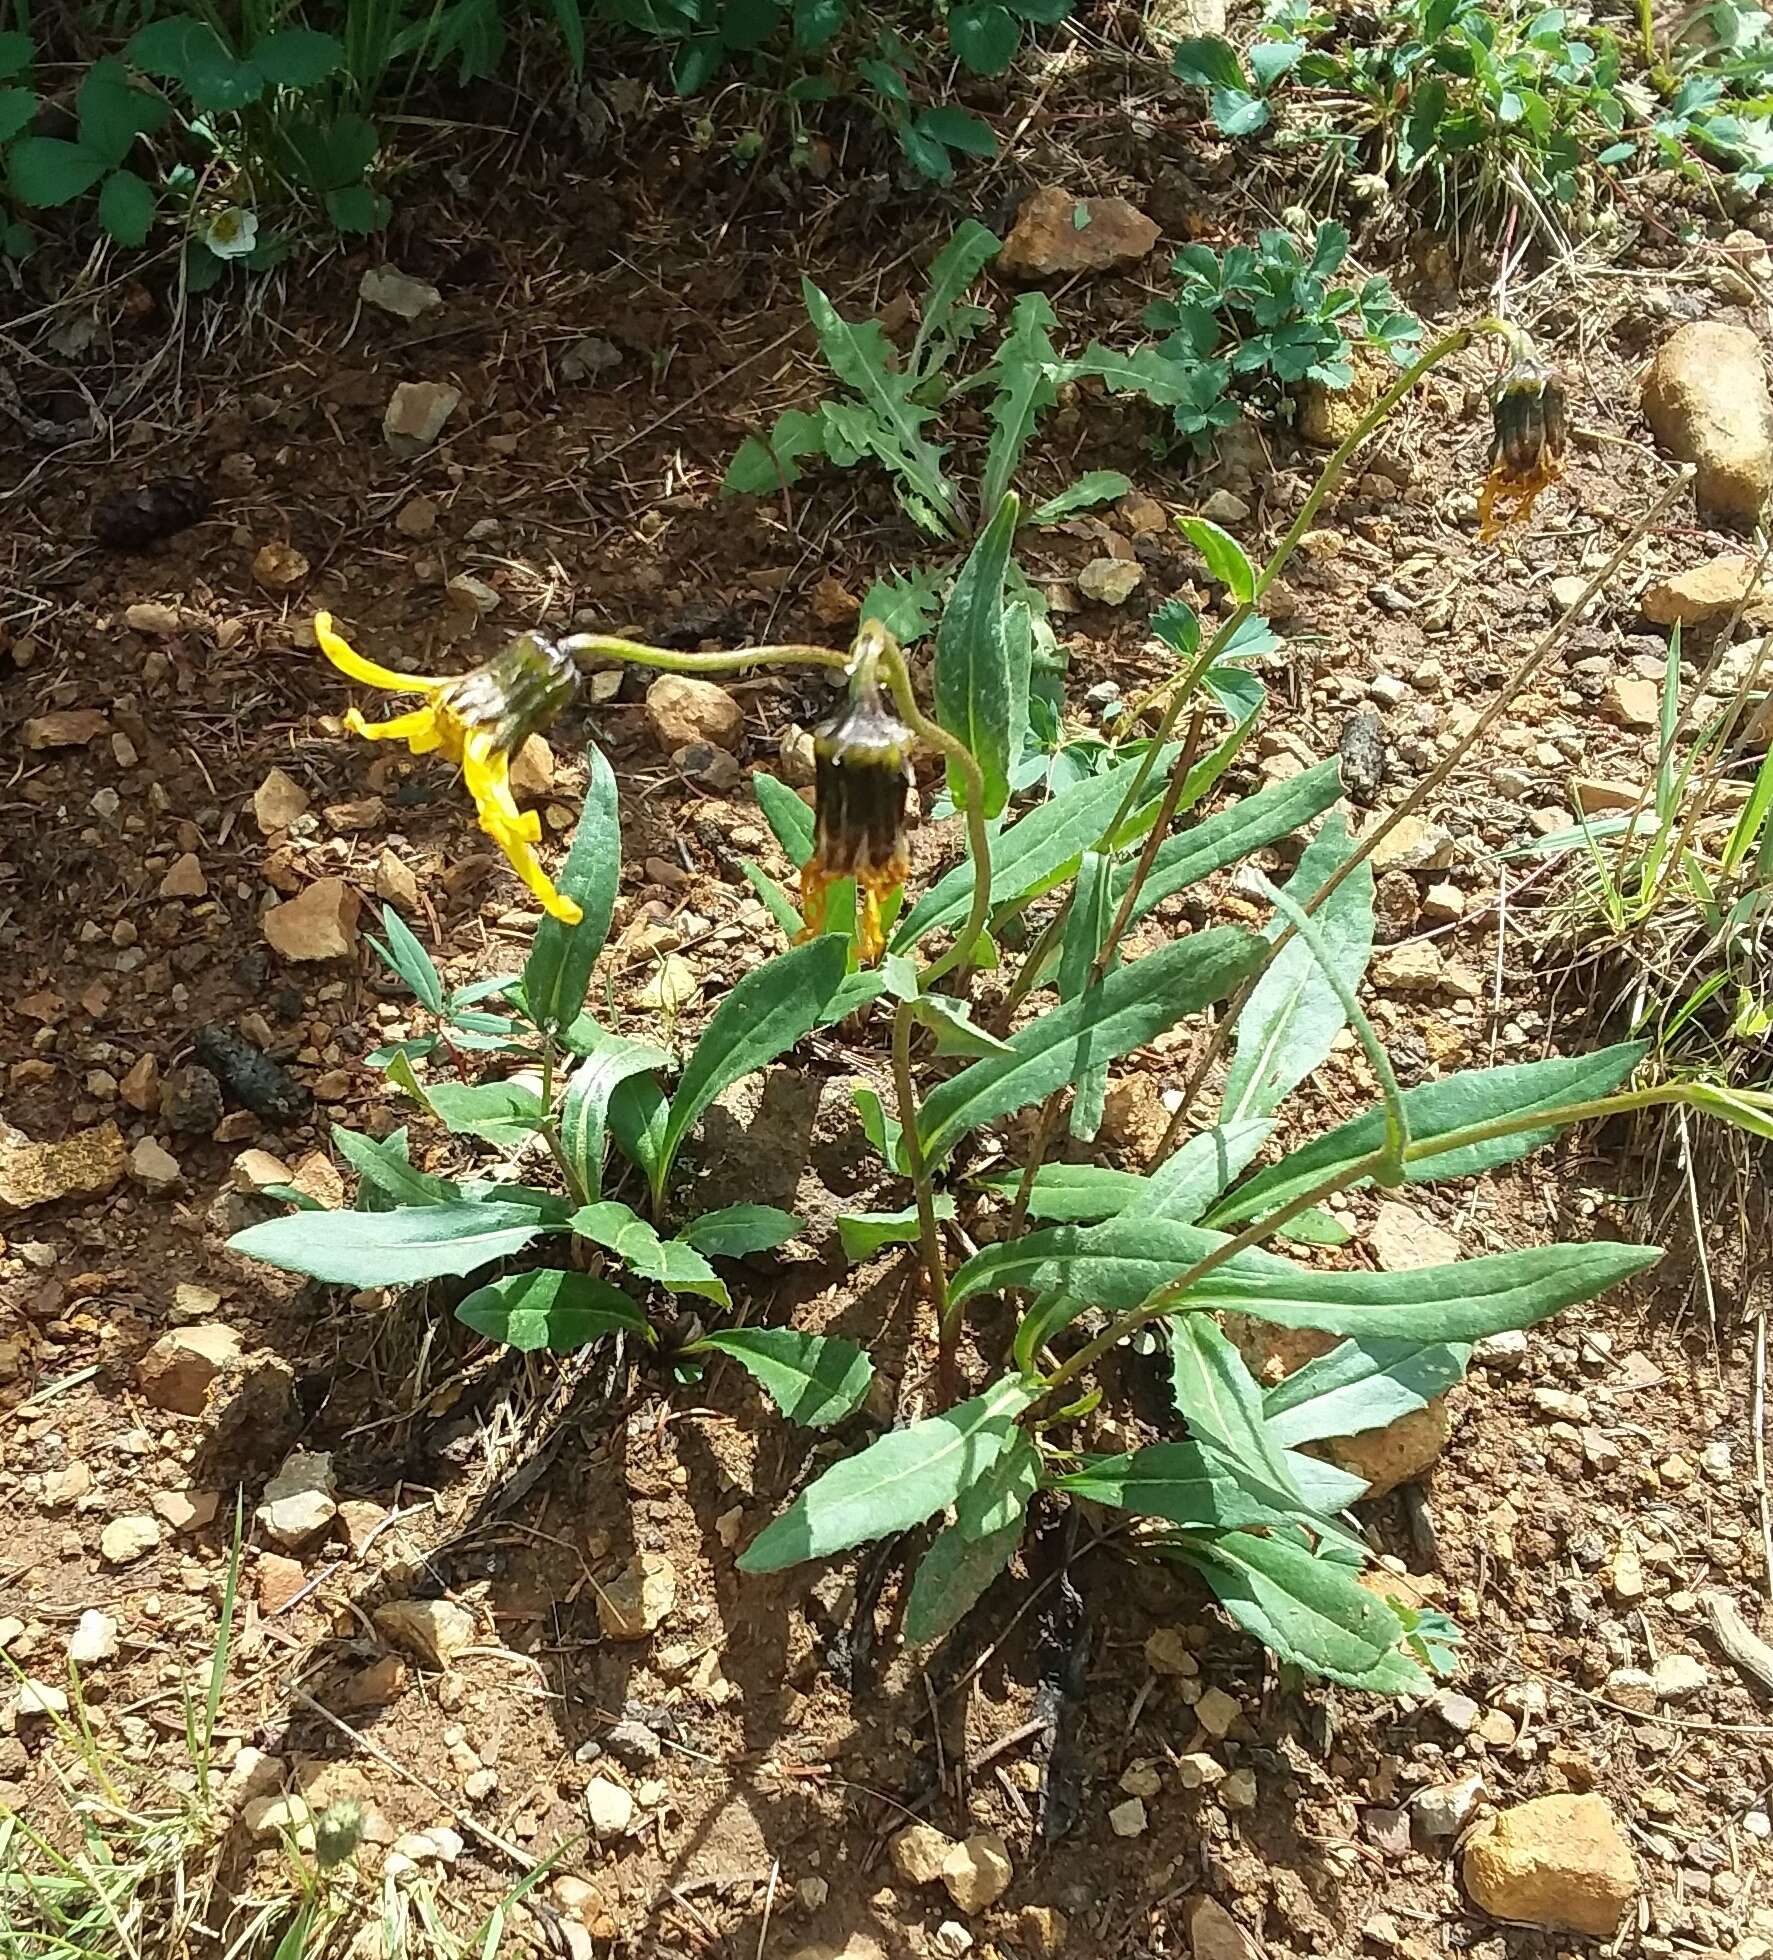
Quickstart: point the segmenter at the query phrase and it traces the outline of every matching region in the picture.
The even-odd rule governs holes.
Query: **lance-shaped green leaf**
[[[1083,852],[1094,844],[1113,819],[1132,781],[1128,764],[1079,781],[1002,830],[993,843],[990,893],[993,906],[1042,892],[1072,874]],[[968,913],[974,884],[971,862],[961,862],[918,900],[891,936],[892,950],[904,953],[933,928],[958,924]],[[1129,823],[1128,832],[1142,836],[1161,801],[1165,775],[1178,750],[1170,746],[1155,763],[1141,808],[1145,823]]]
[[[708,1105],[731,1083],[769,1064],[822,1021],[844,982],[847,964],[847,945],[835,937],[823,937],[777,956],[739,979],[711,1018],[685,1068],[665,1122],[657,1174],[648,1173],[657,1195],[662,1189],[680,1143]]]
[[[414,1206],[448,1202],[460,1196],[457,1186],[414,1167],[409,1159],[404,1125],[382,1140],[334,1124],[331,1135],[336,1149],[360,1175],[358,1210],[385,1209],[390,1204]],[[382,1202],[373,1204],[364,1201],[372,1194]]]
[[[1153,1444],[1133,1453],[1090,1459],[1079,1470],[1054,1480],[1054,1488],[1138,1515],[1157,1517],[1183,1529],[1209,1531],[1278,1523],[1286,1516],[1256,1496],[1221,1461],[1210,1458],[1196,1443]]]
[[[1243,1312],[1277,1324],[1367,1338],[1470,1342],[1491,1333],[1525,1327],[1571,1304],[1591,1298],[1656,1262],[1661,1249],[1604,1243],[1537,1248],[1402,1272],[1329,1272],[1307,1268],[1257,1249],[1243,1251],[1199,1279],[1176,1305],[1178,1310],[1200,1307]],[[950,1286],[955,1305],[975,1293],[1021,1286],[1040,1293],[1052,1287],[1116,1313],[1137,1306],[1225,1242],[1220,1233],[1161,1219],[1126,1215],[1092,1227],[1059,1226],[981,1250],[957,1269]]]
[[[1008,1044],[973,1021],[967,1003],[945,994],[929,994],[916,998],[912,1010],[913,1017],[933,1034],[936,1055],[980,1057],[1008,1052]]]
[[[487,1264],[519,1252],[546,1228],[534,1208],[498,1202],[455,1201],[381,1211],[297,1212],[246,1228],[228,1239],[229,1248],[277,1267],[331,1283],[359,1287],[412,1285],[436,1278],[467,1275]]]
[[[787,785],[765,772],[754,772],[751,779],[753,791],[768,824],[785,854],[797,868],[803,866],[812,854],[814,835],[814,814],[806,803]]]
[[[988,446],[980,502],[982,511],[996,511],[1012,485],[1022,453],[1043,412],[1055,402],[1057,393],[1048,371],[1058,360],[1049,333],[1059,322],[1046,296],[1037,291],[1019,295],[994,359],[978,380],[996,389],[986,412],[993,429]]]
[[[921,1118],[926,1159],[939,1164],[961,1138],[981,1125],[1044,1098],[1091,1067],[1142,1047],[1159,1033],[1234,988],[1260,955],[1260,942],[1236,928],[1225,927],[1176,940],[1114,972],[1075,999],[1053,1009],[1012,1036],[1008,1053],[980,1060],[935,1089],[925,1103]]]
[[[1263,1411],[1269,1433],[1280,1445],[1291,1446],[1377,1429],[1422,1408],[1462,1378],[1472,1350],[1461,1343],[1349,1339],[1294,1371],[1263,1397]]]
[[[734,455],[722,480],[722,494],[769,494],[800,481],[799,463],[805,456],[827,453],[826,426],[820,414],[796,408],[782,412],[766,437],[748,436]]]
[[[1036,1399],[1040,1389],[1017,1378],[1005,1378],[976,1399],[882,1436],[868,1448],[830,1468],[759,1535],[738,1561],[741,1571],[774,1572],[809,1559],[825,1557],[923,1522],[955,1502],[962,1490],[986,1473],[1013,1441],[1016,1417]]]
[[[647,1178],[649,1186],[662,1190],[668,1168],[665,1156],[666,1133],[672,1105],[650,1073],[632,1075],[618,1084],[608,1099],[607,1129],[629,1161]]]
[[[1233,1620],[1283,1659],[1342,1685],[1380,1693],[1425,1692],[1429,1679],[1401,1648],[1405,1628],[1391,1608],[1360,1584],[1353,1568],[1338,1559],[1315,1557],[1301,1545],[1282,1536],[1235,1532],[1184,1547],[1181,1555],[1197,1567]]]
[[[730,1307],[730,1291],[701,1253],[678,1239],[663,1240],[651,1224],[617,1201],[605,1200],[578,1208],[567,1221],[572,1232],[611,1251],[641,1277],[661,1284],[675,1292],[694,1293]]]
[[[1009,1563],[1021,1539],[1027,1506],[1039,1485],[1039,1451],[1023,1431],[1017,1429],[995,1463],[957,1495],[953,1520],[942,1528],[920,1562],[913,1579],[905,1613],[904,1636],[911,1645],[921,1645],[946,1636]]]
[[[651,1045],[600,1029],[592,1046],[569,1079],[561,1113],[559,1136],[562,1150],[586,1198],[594,1199],[600,1194],[610,1099],[622,1082],[649,1071],[657,1072],[669,1066],[669,1057]]]
[[[1255,581],[1254,569],[1240,544],[1218,524],[1201,517],[1181,516],[1177,520],[1179,526],[1205,561],[1210,575],[1228,589],[1235,605],[1247,605],[1254,599]]]
[[[1292,778],[1242,798],[1198,824],[1171,837],[1158,847],[1150,873],[1135,901],[1131,922],[1136,922],[1167,897],[1293,832],[1335,803],[1342,793],[1338,762],[1330,759]],[[1125,865],[1116,873],[1115,896],[1117,905],[1132,877],[1133,866]]]
[[[776,1207],[762,1204],[738,1204],[704,1214],[682,1227],[678,1235],[682,1242],[709,1256],[744,1257],[781,1246],[801,1228],[801,1220]]]
[[[627,1332],[650,1342],[654,1338],[644,1313],[635,1301],[603,1280],[587,1274],[549,1269],[507,1276],[465,1297],[455,1309],[457,1319],[478,1333],[527,1353],[541,1348],[566,1353],[610,1333]]]
[[[1027,521],[1036,526],[1054,523],[1081,510],[1091,508],[1126,495],[1133,488],[1131,479],[1119,471],[1097,470],[1085,473],[1063,491],[1045,501],[1030,512]]]
[[[852,1264],[865,1262],[889,1245],[916,1243],[920,1235],[920,1219],[915,1205],[891,1212],[877,1211],[841,1214],[837,1221],[839,1236],[846,1257]],[[946,1221],[954,1217],[954,1200],[946,1194],[937,1194],[933,1200],[936,1218]]]
[[[865,1400],[872,1377],[872,1365],[865,1351],[855,1343],[841,1338],[812,1335],[788,1328],[738,1328],[713,1331],[690,1344],[688,1351],[711,1350],[731,1356],[766,1390],[783,1414],[806,1427],[826,1427],[847,1417]]]
[[[426,1092],[430,1108],[452,1133],[468,1134],[506,1150],[519,1149],[537,1130],[545,1113],[536,1089],[524,1081],[514,1080],[474,1084],[435,1083]]]
[[[1265,969],[1238,1018],[1235,1049],[1221,1100],[1226,1121],[1269,1115],[1325,1059],[1348,1020],[1341,993],[1305,939],[1295,934]],[[1360,863],[1312,916],[1319,941],[1348,990],[1358,986],[1372,953],[1374,878],[1370,860]],[[1303,854],[1286,890],[1303,905],[1345,860],[1353,846],[1340,816],[1331,815]],[[1278,915],[1266,935],[1272,940],[1284,927]]]
[[[1147,1187],[1147,1179],[1139,1174],[1090,1164],[1046,1163],[1037,1171],[1027,1207],[1028,1217],[1053,1222],[1095,1222],[1115,1215]],[[1023,1174],[1020,1170],[988,1174],[974,1180],[979,1188],[1013,1201],[1021,1186]]]
[[[1115,910],[1112,889],[1113,859],[1108,853],[1091,850],[1083,854],[1065,923],[1057,968],[1057,991],[1062,1002],[1080,996],[1107,938]],[[1099,1058],[1075,1080],[1069,1122],[1070,1135],[1078,1140],[1093,1140],[1100,1126],[1107,1089],[1107,1061]],[[1118,948],[1113,959],[1105,964],[1111,972],[1119,965]]]
[[[842,319],[826,295],[810,279],[802,277],[802,295],[825,358],[833,373],[863,399],[865,413],[841,420],[844,439],[868,450],[899,477],[911,496],[929,506],[945,527],[957,523],[957,498],[941,467],[943,451],[924,436],[923,428],[934,412],[910,400],[910,377],[894,369],[894,351],[876,319],[854,325]],[[826,403],[827,422],[832,409],[841,404]]]
[[[1266,1426],[1262,1393],[1237,1349],[1210,1314],[1192,1313],[1176,1316],[1169,1325],[1172,1393],[1177,1408],[1198,1440],[1220,1445],[1234,1461],[1252,1471],[1258,1492],[1281,1503],[1302,1503],[1279,1443]]]
[[[943,728],[969,749],[984,778],[983,814],[996,818],[1008,800],[1010,771],[1026,720],[1028,679],[1027,646],[1013,644],[1006,617],[1003,588],[1020,508],[1014,496],[1005,496],[969,555],[945,606],[937,634],[933,678],[935,716]],[[947,766],[948,789],[957,807],[965,808],[968,789],[951,761]]]
[[[383,924],[387,944],[368,934],[370,944],[386,965],[404,981],[422,1006],[435,1015],[443,1014],[445,995],[441,977],[427,952],[392,906],[383,906]]]
[[[1406,1090],[1402,1096],[1413,1147],[1483,1124],[1604,1096],[1626,1078],[1646,1051],[1646,1043],[1626,1043],[1581,1056],[1465,1071]],[[1207,1215],[1208,1225],[1235,1225],[1272,1211],[1380,1147],[1385,1137],[1385,1110],[1375,1107],[1259,1172]],[[1551,1139],[1554,1128],[1506,1136],[1405,1162],[1407,1184],[1475,1174],[1529,1153]]]
[[[960,340],[969,337],[989,316],[983,308],[962,305],[966,293],[1001,248],[1001,241],[981,223],[966,219],[932,263],[919,325],[906,365],[914,385],[943,368]]]
[[[608,935],[622,862],[622,853],[616,782],[607,760],[594,744],[587,744],[588,784],[573,842],[555,883],[558,890],[581,905],[583,917],[573,927],[546,915],[538,927],[523,971],[522,992],[526,1010],[538,1027],[560,1030],[570,1024],[585,1005],[592,969]]]

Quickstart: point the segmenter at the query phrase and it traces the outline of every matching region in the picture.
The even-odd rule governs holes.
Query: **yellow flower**
[[[880,906],[907,877],[909,856],[905,829],[910,768],[911,730],[888,710],[882,700],[872,661],[858,662],[846,707],[815,731],[815,849],[801,871],[801,899],[807,939],[823,930],[830,884],[853,877],[862,900],[857,949],[863,960],[873,960],[885,950]]]
[[[542,829],[537,815],[517,808],[509,783],[509,759],[530,735],[546,727],[576,690],[578,676],[570,658],[536,635],[523,635],[482,666],[455,677],[421,676],[394,671],[359,655],[335,632],[330,614],[321,611],[314,618],[315,638],[328,660],[351,679],[387,691],[424,695],[426,705],[383,722],[368,723],[354,706],[345,713],[346,726],[369,740],[403,740],[414,756],[437,751],[460,768],[483,829],[498,846],[522,881],[552,917],[573,926],[583,917],[580,905],[557,891],[535,855]]]
[[[1480,538],[1488,542],[1515,522],[1526,522],[1539,492],[1560,476],[1567,439],[1567,415],[1563,387],[1555,373],[1522,351],[1503,376],[1492,402],[1494,436],[1490,469],[1479,499]]]

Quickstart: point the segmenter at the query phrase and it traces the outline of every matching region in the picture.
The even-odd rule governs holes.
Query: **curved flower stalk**
[[[315,638],[328,660],[351,679],[386,691],[423,694],[426,705],[382,722],[368,722],[354,706],[345,713],[346,726],[366,739],[403,741],[414,756],[437,752],[459,767],[483,828],[549,915],[570,926],[581,922],[581,906],[556,890],[534,851],[542,833],[538,815],[518,809],[509,782],[510,758],[531,735],[547,727],[576,692],[579,676],[572,660],[533,633],[521,636],[484,664],[458,677],[423,676],[394,671],[360,655],[335,631],[330,614],[321,611],[314,618]]]

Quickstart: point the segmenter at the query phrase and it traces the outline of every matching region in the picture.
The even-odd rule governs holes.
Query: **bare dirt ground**
[[[0,1247],[0,1619],[7,1658],[55,1683],[82,1611],[113,1617],[121,1648],[83,1673],[93,1733],[136,1770],[186,1776],[181,1690],[203,1691],[241,1492],[247,1541],[218,1754],[239,1795],[359,1796],[371,1819],[341,1950],[376,1918],[394,1838],[445,1922],[465,1933],[541,1858],[558,1862],[510,1914],[506,1951],[783,1956],[869,1934],[887,1954],[1174,1955],[1203,1894],[1229,1908],[1251,1953],[1552,1955],[1579,1943],[1490,1922],[1460,1892],[1453,1838],[1411,1830],[1410,1797],[1477,1773],[1484,1804],[1562,1790],[1602,1792],[1630,1837],[1643,1887],[1627,1953],[1765,1955],[1772,1730],[1764,1698],[1709,1638],[1699,1596],[1717,1588],[1772,1633],[1757,1394],[1765,1264],[1720,1215],[1710,1314],[1685,1238],[1650,1284],[1577,1311],[1475,1369],[1433,1470],[1367,1509],[1374,1538],[1470,1635],[1450,1693],[1425,1706],[1383,1704],[1282,1677],[1182,1576],[1134,1561],[1098,1517],[1068,1546],[1037,1537],[961,1652],[904,1658],[883,1612],[872,1653],[851,1638],[867,1561],[742,1580],[734,1552],[829,1451],[723,1369],[688,1391],[597,1348],[567,1361],[487,1350],[433,1301],[305,1287],[224,1250],[261,1202],[239,1190],[241,1153],[268,1150],[334,1200],[328,1121],[381,1131],[406,1118],[363,1056],[411,1014],[370,954],[295,966],[264,944],[260,911],[326,875],[373,893],[405,868],[411,923],[456,980],[517,965],[533,915],[443,772],[354,742],[305,622],[325,606],[366,650],[419,669],[463,666],[521,625],[582,623],[685,644],[845,636],[840,600],[921,549],[874,476],[822,476],[780,500],[721,501],[718,476],[740,436],[813,388],[797,287],[806,270],[852,313],[901,300],[961,214],[999,223],[1032,183],[1129,195],[1177,242],[1247,236],[1289,201],[1284,180],[1245,176],[1168,103],[1123,107],[1131,59],[1112,49],[1041,76],[1038,110],[1011,157],[963,192],[903,197],[860,137],[823,184],[697,149],[682,107],[654,104],[590,157],[564,128],[485,145],[455,172],[414,170],[385,259],[440,286],[444,305],[410,326],[356,305],[361,256],[284,277],[248,304],[175,320],[167,288],[120,278],[61,308],[96,318],[91,346],[13,369],[27,421],[6,460],[0,995],[6,1122],[41,1140],[111,1122],[172,1152],[178,1175],[8,1217]],[[1602,561],[1667,475],[1638,416],[1635,371],[1668,325],[1691,316],[1767,320],[1649,210],[1611,250],[1530,277],[1514,304],[1573,377],[1573,468],[1511,551],[1477,544],[1474,495],[1489,439],[1479,360],[1442,370],[1392,426],[1289,577],[1272,725],[1224,793],[1327,753],[1376,677],[1407,683],[1384,709],[1398,795],[1457,737],[1557,611],[1550,583]],[[1650,575],[1723,549],[1682,505],[1428,814],[1452,833],[1462,919],[1433,925],[1393,883],[1396,939],[1432,934],[1451,980],[1375,1000],[1405,1078],[1601,1040],[1536,959],[1532,890],[1494,856],[1586,776],[1641,782],[1649,737],[1607,718],[1608,680],[1662,669],[1637,601]],[[688,1028],[772,939],[737,861],[779,862],[750,795],[685,783],[651,741],[638,676],[557,726],[544,824],[570,828],[590,739],[614,759],[622,790],[624,894],[596,994],[631,1029],[667,953],[689,963]],[[866,1203],[873,1179],[846,1085],[879,1058],[828,1042],[729,1102],[701,1146],[708,1197]],[[1131,693],[1162,671],[1145,606],[1200,579],[1180,538],[1104,513],[1039,538],[1033,568],[1064,600],[1072,702],[1109,677]],[[1626,1137],[1603,1133],[1495,1179],[1409,1198],[1465,1252],[1644,1228],[1649,1171]],[[1145,413],[1084,397],[1057,413],[1034,462],[1044,488],[1107,462],[1177,510],[1227,485],[1252,501],[1251,543],[1285,525],[1316,467],[1286,428],[1246,428],[1210,468],[1152,456]],[[907,1255],[755,1261],[752,1310],[869,1340],[888,1395],[859,1425],[926,1396],[933,1348]],[[317,1099],[307,1119],[171,1126],[136,1070],[151,1055],[164,1084],[213,1022],[239,1025]],[[271,1951],[253,1901],[289,1896],[278,1819],[240,1803],[188,1916],[165,1908],[143,1954]],[[954,1834],[1000,1830],[1016,1867],[1001,1903],[972,1917],[894,1873],[884,1840],[914,1813]],[[170,471],[215,481],[215,513],[166,547],[121,555],[86,542],[87,510],[107,490]],[[264,1483],[293,1446],[332,1452],[342,1518],[292,1562],[251,1523]],[[234,1328],[244,1351],[200,1416],[154,1406],[138,1368],[164,1330],[193,1318]],[[65,1739],[4,1699],[0,1801],[67,1844]],[[1086,1670],[1060,1766],[1070,1826],[1041,1841],[1030,1714],[1056,1641]],[[1190,1058],[1185,1037],[1131,1063],[1110,1141],[1138,1167]],[[381,442],[382,408],[399,380],[449,381],[463,396],[436,448],[401,462]],[[1140,272],[1056,294],[1068,341],[1129,324],[1163,285],[1164,249]],[[413,1597],[457,1602],[473,1635],[443,1666],[391,1647],[375,1609]],[[820,681],[740,682],[750,766],[822,711]],[[639,1555],[675,1592],[646,1638],[610,1638],[607,1596]],[[1106,548],[1138,557],[1146,585],[1122,612],[1077,600],[1071,575]],[[1430,254],[1387,267],[1433,322],[1484,303]],[[1700,1664],[1680,1699],[1612,1706],[1608,1676],[1684,1654]],[[1332,1122],[1369,1099],[1351,1052],[1323,1072],[1305,1114]],[[307,792],[308,812],[265,832],[252,799],[274,767]],[[284,594],[254,582],[265,544],[294,545],[311,570]],[[587,1837],[591,1782],[630,1792],[629,1830]],[[32,747],[25,724],[67,710],[97,716],[76,746]],[[500,595],[484,619],[445,596],[462,572]],[[1148,1792],[1142,1834],[1110,1825],[1128,1790]],[[936,825],[920,838],[920,876],[957,847]],[[1206,1750],[1226,1774],[1190,1788],[1178,1763]],[[0,1920],[0,1952],[58,1951]],[[83,424],[92,399],[121,404],[100,437]],[[415,1127],[415,1160],[460,1148]]]

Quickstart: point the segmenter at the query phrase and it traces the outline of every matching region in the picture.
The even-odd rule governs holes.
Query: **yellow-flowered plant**
[[[548,726],[577,690],[577,671],[571,659],[538,635],[524,634],[483,665],[456,677],[423,676],[392,670],[359,654],[337,633],[328,612],[314,618],[315,639],[330,662],[351,679],[389,692],[422,694],[425,705],[382,722],[368,722],[354,706],[346,711],[345,725],[366,739],[403,741],[414,756],[437,752],[459,767],[477,810],[480,824],[549,915],[571,926],[582,918],[580,905],[557,890],[535,854],[541,833],[538,815],[518,809],[509,782],[510,758],[530,736]]]

